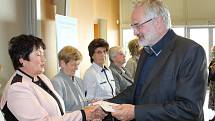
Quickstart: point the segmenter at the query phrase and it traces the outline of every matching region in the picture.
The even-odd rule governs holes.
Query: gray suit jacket
[[[69,112],[82,109],[87,105],[87,101],[84,95],[83,81],[79,78],[78,77],[74,77],[74,79],[75,83],[71,78],[61,71],[60,71],[51,81],[55,89],[63,99],[64,101],[66,111]],[[78,85],[75,85],[76,84]]]
[[[113,77],[114,77],[116,88],[116,94],[118,94],[127,88],[127,87],[132,85],[133,83],[133,81],[131,77],[131,74],[124,68],[122,69],[126,72],[124,72],[115,65],[112,63],[111,63],[109,67],[112,72]]]
[[[140,96],[135,98],[134,94],[137,80],[141,80],[138,75],[141,73],[141,65],[145,62],[140,59],[138,65],[135,77],[135,84],[127,89],[110,101],[117,103],[129,103],[135,105],[135,120],[140,121],[204,121],[203,106],[204,101],[205,97],[207,80],[207,67],[206,56],[203,48],[192,40],[178,36],[174,33],[170,41],[163,49],[154,65],[150,71],[148,76],[144,81]]]

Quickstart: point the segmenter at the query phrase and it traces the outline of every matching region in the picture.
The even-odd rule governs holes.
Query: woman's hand
[[[96,105],[92,106],[88,106],[84,109],[86,116],[86,120],[89,121],[102,121],[102,118],[103,120],[106,115],[107,117],[107,115],[102,109],[99,105]]]

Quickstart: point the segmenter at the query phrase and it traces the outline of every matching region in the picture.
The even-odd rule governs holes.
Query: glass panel
[[[175,33],[180,36],[184,37],[185,35],[185,31],[184,27],[174,27],[172,28]]]
[[[123,48],[125,52],[126,57],[126,61],[127,60],[131,57],[129,52],[128,45],[129,41],[131,41],[133,39],[137,38],[134,34],[133,30],[131,29],[123,29],[123,33],[122,31],[123,35],[123,39],[122,37],[123,44],[122,42],[123,46]]]
[[[41,1],[40,0],[36,0],[36,4],[37,8],[36,6],[37,12],[37,20],[41,20],[41,8],[40,4],[41,6]]]
[[[209,33],[208,28],[193,28],[195,29],[190,29],[190,38],[201,45],[204,49],[206,53],[207,61],[208,63],[209,61]]]

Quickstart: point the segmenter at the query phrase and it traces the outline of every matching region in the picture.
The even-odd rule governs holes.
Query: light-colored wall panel
[[[119,45],[119,25],[117,24],[117,20],[119,20],[119,0],[94,0],[93,9],[94,7],[94,20],[102,19],[106,19],[107,21],[107,41],[109,42],[110,46]],[[104,39],[106,39],[105,37]]]
[[[56,38],[55,22],[56,6],[53,0],[42,0],[41,3],[41,36],[43,40],[46,45],[46,49],[45,52],[47,61],[46,64],[45,73],[49,78],[53,78],[53,77],[57,72],[57,61]]]
[[[93,0],[71,0],[71,12],[70,12],[72,17],[74,17],[78,19],[78,39],[79,49],[83,55],[83,60],[80,65],[80,73],[81,77],[82,77],[85,71],[90,65],[90,59],[88,55],[88,45],[93,38],[93,27],[94,23],[93,16]]]
[[[130,25],[131,21],[131,12],[133,9],[133,5],[131,0],[120,0],[120,22],[121,24],[125,24],[129,23]]]
[[[215,6],[215,0],[186,0],[186,1],[188,5],[188,16],[189,18],[187,19],[191,20],[206,19],[214,19],[215,17],[215,9],[214,4]]]
[[[0,72],[0,96],[3,88],[6,82],[7,82],[14,71],[13,66],[8,53],[8,41],[14,36],[18,36],[16,35],[22,34],[27,32],[26,27],[26,23],[25,4],[26,0],[18,0],[20,1],[14,0],[0,0],[0,24],[0,65],[2,65],[2,68]]]
[[[106,19],[107,21],[107,40],[111,45],[111,46],[115,45],[119,45],[119,25],[116,24],[116,19],[118,18],[119,20],[119,0],[71,0],[71,10],[70,12],[72,17],[74,17],[78,19],[78,33],[79,49],[84,56],[83,55],[83,60],[81,64],[80,65],[80,74],[82,78],[84,74],[84,73],[89,66],[91,65],[89,56],[88,51],[88,47],[89,43],[93,40],[94,36],[94,31],[93,27],[95,22],[98,22],[98,19]]]
[[[164,1],[166,4],[167,8],[169,8],[171,14],[172,24],[175,25],[182,25],[186,24],[186,15],[187,17],[186,10],[187,12],[186,7],[185,0],[164,0]]]
[[[200,24],[207,25],[208,23],[208,21],[212,21],[215,22],[215,9],[214,4],[215,6],[215,0],[187,0],[186,3],[187,1],[188,9],[188,17],[187,19],[189,24]]]

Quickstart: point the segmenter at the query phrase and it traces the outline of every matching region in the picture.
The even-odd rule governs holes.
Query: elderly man
[[[134,85],[131,86],[114,98],[109,101],[122,104],[114,107],[115,112],[111,112],[113,116],[120,120],[131,120],[135,119],[137,121],[204,121],[203,106],[206,91],[207,77],[207,63],[204,49],[197,43],[189,39],[176,35],[174,31],[170,28],[171,24],[169,12],[161,0],[144,0],[136,4],[131,16],[132,22],[131,26],[134,30],[134,34],[139,38],[139,42],[144,48],[139,60],[134,80]]]

